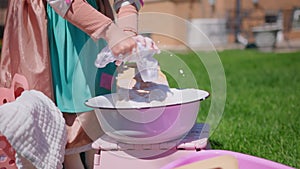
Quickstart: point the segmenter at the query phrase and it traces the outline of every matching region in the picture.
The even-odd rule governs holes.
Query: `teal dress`
[[[92,110],[83,103],[88,99],[98,95],[110,93],[115,87],[115,73],[116,67],[113,63],[109,64],[103,69],[97,69],[94,65],[97,55],[106,45],[106,42],[102,39],[96,42],[91,39],[88,34],[85,33],[61,17],[48,5],[47,7],[48,27],[48,34],[50,53],[52,73],[53,82],[54,96],[57,105],[60,110],[65,113],[75,113],[86,112]],[[95,8],[99,9],[95,0],[87,0],[87,2]]]

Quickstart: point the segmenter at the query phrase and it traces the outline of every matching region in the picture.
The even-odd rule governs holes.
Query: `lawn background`
[[[210,138],[212,149],[225,149],[248,154],[264,158],[298,168],[300,168],[300,108],[299,104],[300,98],[300,52],[286,53],[263,53],[256,50],[227,50],[218,53],[222,62],[226,76],[227,89],[226,104],[223,116],[217,128]],[[192,69],[200,87],[199,88],[210,91],[210,85],[207,73],[203,65],[195,60],[197,56],[193,53],[186,54],[178,53],[176,55],[182,59]],[[202,103],[200,112],[198,116],[198,122],[204,122],[210,105],[210,98]],[[170,85],[176,87],[176,84],[170,80]]]
[[[218,53],[222,62],[226,74],[227,92],[226,104],[222,119],[210,139],[212,149],[225,149],[248,154],[264,158],[291,166],[300,169],[300,109],[299,105],[300,97],[300,52],[286,53],[262,53],[255,50],[227,50]],[[198,57],[193,53],[175,53],[179,57],[192,69],[200,88],[205,90],[210,91],[210,84],[206,70],[202,64],[194,61]],[[201,103],[201,108],[197,122],[205,122],[210,103],[210,98]],[[169,79],[170,85],[177,87],[171,79]]]

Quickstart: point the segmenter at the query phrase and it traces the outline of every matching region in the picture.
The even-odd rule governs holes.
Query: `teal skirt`
[[[91,39],[88,35],[61,17],[48,5],[47,7],[48,27],[48,33],[50,53],[52,73],[54,95],[57,106],[63,113],[75,113],[86,112],[92,110],[84,104],[87,99],[100,95],[109,93],[113,90],[115,90],[115,74],[116,66],[112,63],[108,65],[103,69],[99,69],[94,66],[94,62],[96,59],[98,53],[106,46],[106,42],[102,39],[96,42]],[[95,0],[87,0],[94,8],[98,9],[97,5]]]

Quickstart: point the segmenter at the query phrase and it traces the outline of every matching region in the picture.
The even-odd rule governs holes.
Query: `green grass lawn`
[[[212,149],[221,149],[234,151],[252,155],[268,159],[294,167],[300,168],[300,74],[300,52],[288,53],[261,53],[255,50],[227,50],[229,51],[218,52],[226,74],[227,91],[226,104],[222,119],[210,139]],[[210,84],[206,70],[201,63],[195,61],[195,54],[192,53],[188,54],[175,54],[191,67],[201,89],[206,90],[210,92]],[[198,122],[204,122],[210,106],[210,98],[202,103],[200,112],[198,118]],[[170,86],[177,86],[170,79]]]
[[[288,53],[262,53],[255,50],[229,50],[220,52],[219,53],[225,72],[227,88],[226,104],[222,119],[217,128],[210,138],[212,149],[224,149],[248,154],[264,158],[298,168],[300,168],[300,74],[300,52]],[[210,91],[210,85],[207,74],[204,68],[195,63],[195,54],[192,53],[188,54],[178,54],[192,69],[201,88]],[[203,102],[198,118],[198,122],[203,122],[206,118],[206,114],[210,105],[210,99]],[[177,86],[171,82],[171,85]]]

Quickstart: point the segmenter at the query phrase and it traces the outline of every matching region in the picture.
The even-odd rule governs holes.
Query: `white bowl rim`
[[[203,93],[202,94],[202,96],[189,101],[178,103],[169,104],[163,105],[154,105],[154,106],[150,104],[148,106],[134,107],[118,107],[100,106],[92,105],[91,101],[92,99],[96,99],[99,97],[105,97],[110,95],[112,94],[107,94],[99,96],[94,97],[89,99],[85,102],[85,105],[91,108],[97,109],[112,110],[143,110],[153,108],[158,108],[176,106],[186,104],[203,101],[203,100],[207,99],[210,95],[210,93],[206,91],[198,89],[193,89]],[[183,89],[178,89],[181,90]]]

